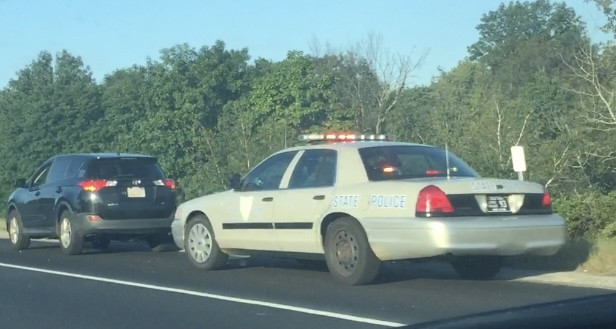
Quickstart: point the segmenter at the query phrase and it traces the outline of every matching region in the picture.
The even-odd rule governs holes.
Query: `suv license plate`
[[[508,204],[507,197],[505,196],[489,196],[491,195],[487,196],[487,207],[486,212],[491,213],[495,213],[510,212],[509,206]]]
[[[130,198],[144,198],[145,196],[145,189],[142,187],[128,187],[127,190],[127,196]]]

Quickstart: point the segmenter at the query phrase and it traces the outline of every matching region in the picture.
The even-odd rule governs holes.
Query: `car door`
[[[57,220],[55,211],[56,203],[63,191],[62,184],[66,177],[67,173],[67,169],[71,161],[70,156],[62,156],[53,158],[49,172],[46,176],[44,183],[39,186],[39,193],[37,204],[38,209],[37,211],[42,217],[42,225],[47,229],[54,230],[56,225]]]
[[[45,182],[51,166],[52,162],[48,161],[36,170],[27,183],[28,190],[24,194],[23,201],[23,205],[20,211],[23,221],[24,228],[29,232],[38,231],[42,230],[46,226],[45,221],[45,216],[39,211],[39,207],[41,194],[41,187]]]
[[[276,239],[273,222],[274,202],[278,197],[281,182],[287,170],[297,151],[290,151],[276,154],[266,159],[251,171],[242,181],[239,189],[230,193],[228,206],[229,212],[222,222],[222,234],[221,239],[224,245],[231,248],[276,251],[280,249]]]
[[[333,197],[337,168],[337,151],[329,149],[311,149],[304,151],[293,169],[287,188],[280,191],[275,201],[274,214],[276,236],[282,250],[290,252],[322,253],[323,249],[319,239],[320,231],[320,222],[329,206]]]

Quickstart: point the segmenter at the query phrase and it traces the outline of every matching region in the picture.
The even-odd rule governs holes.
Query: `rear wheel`
[[[380,261],[375,255],[370,246],[366,235],[362,227],[355,219],[349,217],[345,217],[336,220],[328,226],[325,238],[325,256],[328,269],[335,279],[351,285],[357,285],[366,284],[372,282],[378,274],[380,267]]]
[[[473,280],[486,280],[494,278],[500,270],[502,266],[503,260],[503,256],[452,256],[450,260],[451,265],[461,278]]]
[[[9,213],[8,226],[8,230],[10,243],[12,248],[16,250],[20,250],[27,249],[30,243],[30,237],[23,234],[23,225],[20,217],[17,211],[13,210]]]
[[[74,221],[69,211],[63,211],[60,218],[60,228],[59,230],[60,246],[63,252],[70,255],[75,255],[81,253],[83,246],[84,241],[82,237],[74,230]]]
[[[185,233],[185,251],[191,263],[200,269],[209,270],[219,269],[225,265],[229,256],[221,251],[216,241],[211,225],[208,220],[204,215],[199,215],[194,217],[188,222]]]

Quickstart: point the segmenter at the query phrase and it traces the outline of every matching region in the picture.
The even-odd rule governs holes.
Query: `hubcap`
[[[348,275],[352,274],[356,269],[358,262],[359,248],[355,237],[349,232],[345,230],[340,230],[336,235],[335,239],[334,252],[335,261],[339,269],[343,274]]]
[[[68,248],[70,245],[71,241],[71,237],[72,231],[70,222],[67,218],[63,218],[61,222],[60,229],[60,239],[61,243],[64,248]]]
[[[19,227],[17,221],[18,220],[14,217],[10,219],[9,228],[9,234],[11,243],[16,244],[17,244],[19,237]]]
[[[196,223],[190,230],[188,238],[188,251],[193,259],[198,263],[202,263],[206,262],[209,258],[212,250],[212,237],[207,227],[200,223]]]

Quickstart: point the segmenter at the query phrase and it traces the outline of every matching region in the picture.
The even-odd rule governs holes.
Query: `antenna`
[[[446,164],[446,170],[447,178],[449,181],[450,177],[450,173],[449,158],[448,145],[446,142],[445,146]]]

